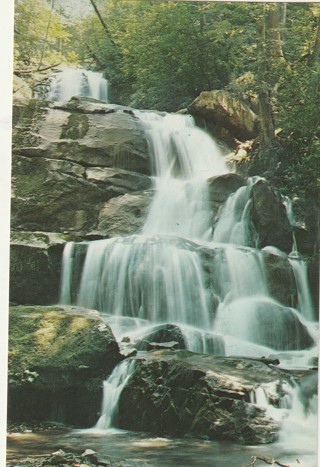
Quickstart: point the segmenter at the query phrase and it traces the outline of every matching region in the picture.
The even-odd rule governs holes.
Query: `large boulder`
[[[32,306],[19,306],[10,308],[9,319],[9,367],[8,418],[13,421],[56,421],[83,426],[89,426],[95,423],[101,402],[103,381],[121,359],[118,346],[110,328],[101,318],[99,312],[71,307],[54,306],[50,307]]]
[[[12,232],[11,238],[10,261],[10,301],[19,304],[53,304],[58,302],[59,298],[60,276],[62,261],[62,254],[65,243],[63,236],[57,234],[40,232]]]
[[[194,116],[205,120],[207,129],[216,137],[233,146],[235,139],[245,141],[256,137],[258,133],[258,117],[251,109],[241,102],[233,97],[228,92],[221,90],[202,92],[191,104],[187,110]]]
[[[252,187],[251,195],[252,203],[252,220],[258,235],[257,247],[262,248],[270,244],[288,253],[292,250],[293,242],[292,228],[288,219],[286,209],[282,202],[280,194],[274,189],[264,180],[260,178]]]
[[[250,402],[250,396],[258,385],[272,383],[281,388],[281,382],[288,380],[286,374],[267,366],[264,362],[248,359],[194,354],[185,350],[175,351],[160,350],[137,357],[134,372],[120,396],[117,426],[124,429],[148,431],[154,434],[179,437],[184,436],[194,436],[212,439],[230,439],[240,443],[251,444],[269,443],[275,440],[279,424],[268,417],[264,410]],[[280,401],[282,394],[280,389],[274,401],[275,405]]]

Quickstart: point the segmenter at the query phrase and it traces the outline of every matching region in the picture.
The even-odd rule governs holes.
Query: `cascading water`
[[[315,356],[315,334],[310,314],[304,313],[306,298],[299,294],[299,311],[283,305],[270,295],[266,279],[264,253],[254,248],[255,232],[249,221],[251,206],[250,192],[255,180],[251,179],[227,200],[213,229],[213,213],[209,203],[208,178],[227,173],[228,169],[217,145],[205,132],[195,127],[193,120],[190,116],[138,111],[136,115],[144,126],[149,145],[155,193],[146,222],[140,234],[129,236],[69,245],[65,250],[61,298],[64,303],[73,303],[102,311],[118,339],[129,335],[132,341],[138,341],[158,326],[169,324],[179,328],[186,348],[196,352],[204,352],[220,355],[238,355],[250,357],[277,356],[281,354],[281,364],[295,367],[298,361],[308,365]],[[109,408],[116,405],[113,395],[121,392],[129,369],[122,363],[105,384],[104,407],[97,428],[106,429],[113,423]],[[255,402],[259,402],[264,393],[261,389]],[[295,271],[297,284],[302,282]],[[268,399],[263,399],[263,405],[268,406]]]
[[[96,425],[93,430],[96,431],[102,430],[104,431],[109,429],[116,424],[118,402],[122,391],[132,375],[134,370],[134,366],[135,362],[130,360],[123,360],[114,370],[108,379],[104,383],[101,415]]]
[[[108,84],[107,80],[103,78],[102,73],[92,71],[79,68],[65,68],[53,75],[47,97],[50,101],[66,101],[75,96],[82,96],[91,97],[101,101],[108,102]]]

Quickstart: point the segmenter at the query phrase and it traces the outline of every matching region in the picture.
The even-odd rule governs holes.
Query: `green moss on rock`
[[[88,119],[86,115],[84,114],[73,113],[69,115],[67,124],[62,126],[61,139],[71,139],[75,140],[80,139],[84,137],[88,131],[89,127]]]
[[[58,306],[43,307],[39,306],[18,306],[10,308],[9,319],[9,370],[8,415],[11,420],[55,420],[83,425],[93,423],[100,408],[103,381],[121,359],[118,346],[110,328],[96,311]]]

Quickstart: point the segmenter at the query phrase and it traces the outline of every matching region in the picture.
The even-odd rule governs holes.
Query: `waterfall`
[[[215,228],[213,237],[214,241],[224,243],[230,243],[250,246],[253,244],[252,235],[252,228],[249,221],[250,217],[251,201],[250,196],[253,179],[249,179],[249,183],[247,186],[241,187],[227,199]]]
[[[279,440],[280,447],[289,452],[298,448],[299,455],[303,455],[304,462],[302,463],[307,467],[313,467],[315,464],[315,453],[317,449],[318,439],[318,401],[317,374],[305,377],[300,385],[295,385],[291,392],[291,409],[287,412],[287,416],[283,422]]]
[[[67,101],[74,96],[82,96],[91,97],[98,100],[108,102],[108,82],[103,78],[102,73],[92,71],[79,68],[65,68],[58,72],[55,73],[51,81],[47,97],[50,101]]]
[[[144,124],[149,146],[152,168],[155,175],[155,195],[143,231],[145,235],[162,234],[176,235],[180,237],[202,240],[211,238],[209,198],[207,179],[214,175],[220,175],[229,171],[219,148],[206,132],[196,127],[193,118],[189,115],[174,115],[168,114],[162,115],[149,112],[135,111],[136,115]]]
[[[145,224],[140,234],[76,244],[65,249],[61,294],[61,301],[99,310],[106,314],[112,321],[117,337],[134,332],[142,335],[149,326],[161,323],[172,323],[180,327],[186,346],[189,350],[231,355],[260,356],[276,352],[307,352],[315,345],[314,331],[310,323],[311,316],[304,311],[309,309],[305,269],[298,272],[296,263],[292,263],[299,293],[299,310],[286,307],[275,300],[269,293],[265,274],[264,253],[247,245],[254,244],[254,230],[250,224],[250,193],[256,178],[249,179],[247,184],[229,196],[222,208],[212,236],[212,212],[210,208],[207,179],[215,175],[227,173],[228,169],[217,145],[207,133],[197,128],[191,116],[141,111],[134,111],[145,129],[154,173],[154,195]],[[200,252],[202,247],[206,248],[211,259],[204,262]]]
[[[112,373],[104,383],[103,394],[103,398],[101,411],[101,415],[96,425],[92,431],[104,431],[109,429],[117,424],[118,406],[119,399],[122,391],[132,375],[134,371],[134,360],[127,359],[117,365]]]
[[[251,201],[250,196],[255,179],[249,179],[247,185],[230,194],[219,213],[213,213],[209,201],[208,177],[228,173],[228,168],[218,146],[207,133],[197,128],[191,116],[141,111],[134,111],[144,128],[149,146],[154,186],[154,196],[142,232],[129,236],[69,244],[64,252],[61,292],[61,301],[99,310],[103,313],[119,341],[125,336],[134,344],[162,326],[169,325],[180,333],[181,341],[186,348],[195,352],[234,356],[279,358],[284,368],[296,368],[308,366],[316,354],[316,337],[307,290],[306,271],[301,261],[290,260],[296,279],[299,297],[298,310],[279,303],[269,292],[266,277],[265,257],[269,254],[288,256],[272,247],[263,252],[255,248],[255,232],[250,222]],[[107,429],[115,424],[119,395],[134,370],[134,364],[124,362],[119,365],[105,383],[102,413],[96,429]],[[269,408],[268,387],[258,388],[251,402]],[[283,409],[288,406],[288,394],[279,403]],[[213,228],[213,217],[218,218]]]
[[[301,313],[307,320],[312,321],[316,319],[308,282],[307,262],[303,259],[299,257],[288,257],[293,270],[297,287],[298,295],[298,307]]]

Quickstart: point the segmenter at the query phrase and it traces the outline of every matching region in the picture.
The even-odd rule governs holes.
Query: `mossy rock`
[[[49,307],[35,306],[18,306],[10,308],[9,319],[9,371],[8,412],[9,418],[13,420],[52,420],[81,425],[90,425],[96,421],[101,402],[103,381],[121,359],[118,345],[109,326],[103,321],[98,312],[74,307],[53,306]]]

